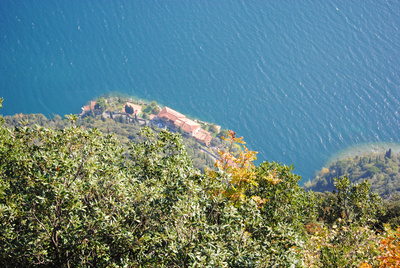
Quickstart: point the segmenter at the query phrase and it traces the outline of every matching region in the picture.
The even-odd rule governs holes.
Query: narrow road
[[[200,150],[201,151],[209,155],[214,161],[214,162],[219,159],[219,157],[205,149],[201,147]]]

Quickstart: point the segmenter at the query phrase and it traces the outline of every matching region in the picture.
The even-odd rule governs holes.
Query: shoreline
[[[400,154],[400,143],[392,142],[373,142],[369,143],[363,143],[354,145],[340,151],[339,151],[329,158],[324,166],[328,166],[334,162],[351,157],[359,156],[367,154],[372,154],[385,153],[389,148],[392,149],[392,152]]]
[[[98,100],[101,98],[108,99],[117,98],[121,98],[129,100],[129,101],[138,103],[141,105],[149,105],[154,101],[156,101],[157,105],[162,109],[168,105],[165,105],[159,102],[155,99],[151,100],[145,98],[141,98],[135,95],[119,92],[121,91],[114,91],[103,94],[102,94],[92,98],[92,100]],[[217,125],[216,123],[212,122],[211,123],[200,119],[200,117],[185,113],[184,115],[188,118],[194,121],[207,125]],[[221,129],[227,129],[221,125]]]

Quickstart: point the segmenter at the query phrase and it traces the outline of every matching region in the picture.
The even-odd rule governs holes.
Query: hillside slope
[[[396,194],[400,194],[400,175],[399,171],[400,165],[400,155],[393,153],[390,148],[386,153],[373,153],[342,159],[331,164],[327,167],[323,167],[321,171],[317,173],[315,179],[305,184],[304,187],[307,190],[311,190],[320,192],[331,191],[335,189],[334,184],[334,178],[345,176],[348,176],[353,183],[360,183],[367,179],[371,185],[371,189],[386,199]]]

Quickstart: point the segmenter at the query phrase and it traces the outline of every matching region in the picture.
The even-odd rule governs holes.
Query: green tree
[[[0,239],[0,262],[3,267],[14,267],[39,265],[63,267],[125,265],[131,263],[129,253],[124,253],[126,249],[132,246],[137,238],[129,231],[131,224],[129,219],[134,212],[131,206],[132,179],[126,175],[122,145],[112,137],[102,137],[97,130],[87,131],[73,126],[63,130],[57,131],[40,127],[29,128],[25,127],[9,130],[1,129],[0,157],[0,225],[1,230]]]
[[[361,176],[364,178],[370,178],[374,176],[376,174],[380,172],[380,169],[379,168],[375,166],[371,166],[371,167],[367,169],[367,171]]]
[[[129,105],[125,105],[125,112],[129,114],[133,114],[134,113],[134,109],[130,106]]]
[[[229,133],[228,130],[224,129],[223,129],[219,132],[221,133],[218,133],[217,137],[221,138],[222,137],[229,137]]]
[[[389,150],[386,152],[385,157],[389,158],[389,160],[392,156],[392,151],[390,147]]]
[[[384,202],[384,206],[386,209],[386,214],[380,214],[379,217],[380,225],[382,226],[387,223],[391,225],[392,228],[397,228],[395,227],[400,226],[400,194],[399,194],[392,196],[390,200],[385,200]]]
[[[370,186],[367,180],[359,184],[354,184],[350,182],[349,178],[345,176],[345,177],[339,179],[335,179],[335,185],[336,189],[333,194],[325,203],[325,208],[321,211],[321,215],[327,223],[333,224],[336,220],[341,219],[354,222],[360,225],[370,225],[376,222],[378,216],[383,210],[382,198],[370,190]]]
[[[335,178],[335,183],[336,190],[331,193],[329,192],[320,195],[321,202],[320,211],[320,218],[325,221],[321,224],[317,233],[311,236],[309,245],[314,244],[314,248],[309,252],[317,252],[316,262],[318,263],[318,267],[357,267],[366,262],[373,263],[378,255],[378,240],[376,237],[376,233],[372,228],[373,224],[377,222],[378,216],[383,212],[382,199],[376,194],[371,192],[369,184],[366,180],[360,184],[352,184],[347,176],[339,179]],[[318,243],[312,242],[317,240]]]
[[[161,111],[159,107],[157,106],[153,108],[152,111],[153,114],[157,114]]]
[[[94,107],[96,111],[103,112],[107,109],[107,105],[106,101],[103,97],[99,99],[96,102],[95,107]]]
[[[261,261],[262,252],[252,250],[255,245],[250,235],[243,229],[245,220],[254,215],[255,204],[246,205],[246,214],[223,201],[210,198],[208,191],[214,183],[194,169],[179,135],[163,130],[158,134],[145,127],[141,130],[142,142],[130,144],[128,159],[121,143],[110,136],[103,137],[97,130],[87,131],[73,125],[65,129],[57,131],[40,127],[23,127],[11,129],[0,128],[0,234],[0,263],[2,267],[28,267],[41,265],[52,267],[86,267],[131,266],[135,267],[174,266],[239,266],[249,266],[252,262]]]
[[[218,129],[216,125],[214,124],[212,124],[209,129],[212,133],[218,133]]]

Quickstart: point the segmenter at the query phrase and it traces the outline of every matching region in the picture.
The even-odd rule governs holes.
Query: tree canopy
[[[331,191],[335,189],[334,182],[334,178],[346,176],[350,179],[351,182],[359,184],[366,180],[369,181],[372,190],[381,196],[386,199],[397,194],[400,194],[400,156],[390,149],[384,153],[371,153],[359,156],[351,157],[339,160],[330,164],[327,168],[324,167],[321,171],[317,173],[315,179],[305,184],[305,189],[322,192],[327,191]]]
[[[0,159],[0,244],[0,262],[6,267],[41,265],[62,267],[97,266],[171,266],[259,266],[263,263],[278,264],[300,264],[300,258],[294,247],[301,247],[292,238],[297,237],[300,242],[301,233],[292,231],[294,221],[288,220],[284,225],[276,223],[288,217],[281,214],[272,219],[268,218],[261,207],[265,205],[252,198],[254,194],[247,188],[245,202],[240,206],[233,205],[230,198],[223,194],[216,194],[215,189],[228,187],[223,182],[225,175],[219,172],[212,178],[196,170],[187,154],[180,136],[163,129],[159,134],[148,128],[142,128],[140,134],[144,141],[137,143],[129,143],[127,147],[110,135],[102,136],[98,130],[86,130],[73,125],[61,130],[55,130],[42,127],[19,127],[12,129],[1,128]],[[278,173],[276,177],[283,181],[289,173]],[[262,200],[267,197],[267,191],[256,192]],[[294,205],[292,211],[299,210],[302,206]],[[277,208],[286,206],[283,201]],[[300,192],[300,188],[293,185]]]
[[[140,128],[134,141],[122,141],[111,134],[105,134],[94,128],[84,128],[77,125],[76,116],[70,115],[63,128],[57,129],[23,123],[16,127],[0,126],[0,231],[0,267],[7,267],[274,267],[371,267],[396,261],[394,253],[400,247],[397,243],[400,231],[390,230],[379,235],[372,230],[382,210],[381,199],[370,191],[369,183],[353,184],[346,178],[335,179],[335,192],[324,195],[305,191],[297,184],[301,177],[293,173],[293,167],[267,161],[255,166],[256,153],[245,147],[243,139],[230,130],[224,140],[227,148],[219,150],[219,158],[215,169],[202,173],[195,167],[181,136],[164,129],[156,131],[148,127]],[[379,249],[379,240],[386,246]]]

